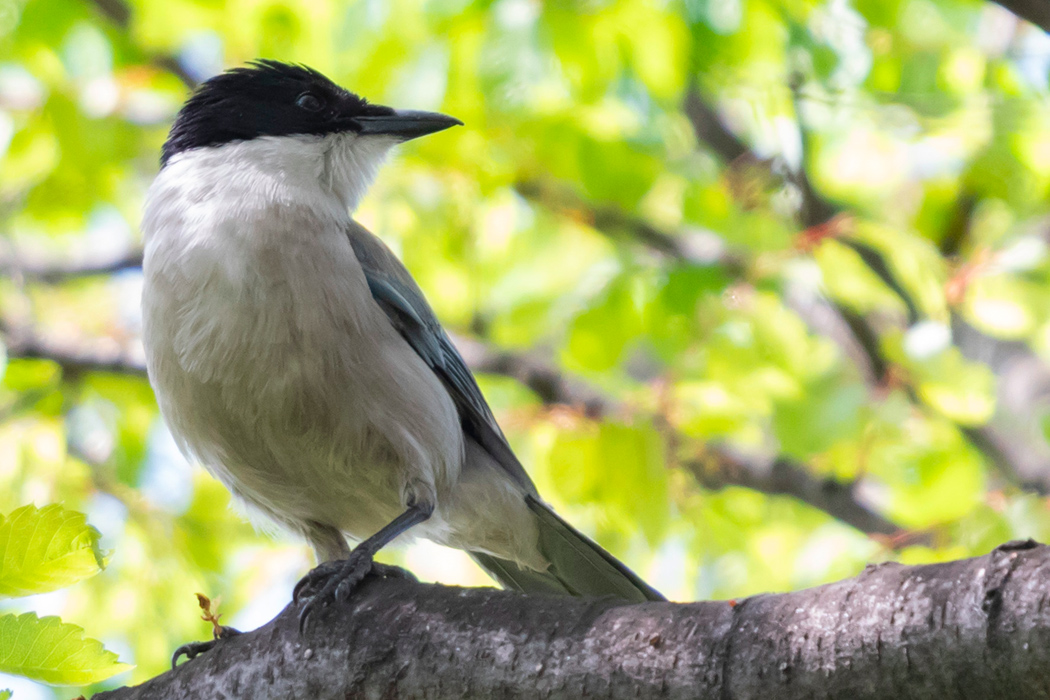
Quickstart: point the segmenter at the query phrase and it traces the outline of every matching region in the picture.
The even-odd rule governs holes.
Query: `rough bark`
[[[913,567],[890,563],[869,567],[854,578],[800,592],[757,596],[735,602],[619,604],[609,600],[525,596],[488,589],[460,589],[396,580],[370,581],[345,605],[327,608],[303,638],[298,635],[294,605],[260,629],[226,641],[220,647],[140,686],[97,694],[95,700],[252,698],[256,700],[387,698],[681,698],[718,700],[844,698],[1031,700],[1050,696],[1050,548],[1030,542],[1010,543],[980,558]]]

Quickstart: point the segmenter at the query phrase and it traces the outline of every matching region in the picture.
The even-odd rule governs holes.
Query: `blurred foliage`
[[[115,554],[105,571],[75,587],[29,600],[29,608],[80,622],[137,669],[98,686],[140,681],[163,670],[175,645],[207,634],[192,593],[222,596],[233,626],[257,626],[278,611],[310,561],[301,544],[259,535],[231,508],[223,487],[178,455],[141,373],[94,371],[80,360],[139,363],[138,215],[168,127],[192,82],[257,56],[304,62],[379,103],[448,112],[468,125],[406,146],[382,174],[357,216],[398,250],[450,330],[509,353],[535,353],[607,399],[602,415],[550,399],[505,376],[481,376],[482,387],[542,492],[568,517],[674,598],[731,597],[812,585],[853,574],[871,560],[932,561],[981,553],[1012,537],[1050,538],[1050,378],[1049,38],[995,5],[965,0],[129,0],[0,0],[0,304],[7,355],[0,384],[0,511],[55,502],[86,513]],[[796,460],[815,483],[849,488],[855,503],[894,523],[902,533],[866,532],[761,480],[774,456]],[[474,585],[486,581],[464,555],[423,544],[384,554],[428,578]],[[719,490],[702,487],[695,468],[719,445],[748,454],[749,480],[721,473]],[[726,151],[684,105],[691,89],[753,152],[724,162]],[[835,203],[833,223],[816,226],[805,213],[814,200],[808,185]],[[19,698],[50,697],[49,691],[0,678]],[[73,274],[126,258],[132,263],[114,274]]]

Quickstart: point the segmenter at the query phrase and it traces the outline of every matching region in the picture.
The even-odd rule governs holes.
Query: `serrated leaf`
[[[99,547],[100,532],[86,523],[86,515],[52,504],[39,509],[32,505],[21,507],[0,522],[0,597],[17,597],[56,590],[98,573],[105,566],[104,557]]]
[[[8,700],[12,697],[13,691],[8,689],[0,691],[0,700]]]
[[[18,675],[55,685],[84,685],[100,681],[129,669],[130,665],[119,662],[117,655],[105,649],[100,641],[83,637],[84,630],[76,625],[65,623],[53,616],[38,618],[33,612],[20,615],[0,615],[0,672]]]

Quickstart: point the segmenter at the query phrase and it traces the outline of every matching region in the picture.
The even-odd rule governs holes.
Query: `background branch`
[[[130,5],[122,0],[87,0],[96,8],[100,14],[117,27],[125,32],[129,31],[132,17],[132,10]],[[160,69],[170,73],[178,78],[188,88],[192,89],[197,86],[198,80],[186,70],[178,59],[173,55],[161,52],[143,50],[150,63]]]
[[[1041,434],[1026,430],[1024,434],[1003,435],[1000,427],[991,423],[980,427],[957,425],[960,434],[994,466],[1010,483],[1045,493],[1050,484],[1050,460],[1033,464],[1017,461],[1021,457],[1041,455],[1050,451],[1050,447]],[[722,121],[716,110],[707,104],[695,82],[687,92],[682,108],[690,118],[696,137],[729,163],[742,159],[763,163],[773,176],[772,160],[761,161]],[[878,334],[862,316],[836,302],[828,302],[843,319],[854,336],[855,342],[843,344],[846,355],[856,358],[858,349],[868,356],[861,370],[881,384],[886,382],[890,366],[882,354]],[[862,241],[843,236],[836,240],[852,249],[860,258],[903,302],[907,311],[907,321],[910,326],[921,319],[918,303],[897,278],[884,254]],[[791,178],[802,194],[800,221],[807,227],[819,226],[843,212],[840,208],[822,197],[812,186],[803,166]],[[972,216],[977,204],[972,194],[964,193],[949,223],[946,240],[950,247],[957,248],[969,225],[968,217]],[[969,326],[971,339],[978,338],[983,345],[997,345],[1003,342],[982,334]],[[905,386],[911,401],[926,410],[930,410],[913,387]],[[1026,354],[1035,365],[1046,366],[1031,350],[1023,346],[1015,351]],[[952,312],[952,326],[957,327],[965,323]],[[806,131],[800,120],[800,126],[805,143]],[[842,334],[831,336],[841,343]],[[969,354],[966,347],[962,347],[964,354]]]
[[[901,533],[902,528],[871,509],[860,500],[856,492],[858,484],[816,477],[811,470],[786,456],[770,458],[740,453],[725,445],[708,444],[696,449],[700,457],[684,460],[682,465],[705,487],[716,490],[731,486],[739,486],[774,495],[792,496],[867,534],[892,535]],[[580,381],[569,378],[547,363],[530,356],[496,351],[481,343],[456,336],[456,343],[473,371],[497,374],[514,378],[531,388],[546,405],[558,404],[582,408],[588,417],[596,419],[625,412],[622,407]],[[695,442],[673,432],[667,438],[669,443],[681,445]]]
[[[134,355],[112,341],[99,342],[88,346],[75,345],[65,342],[58,342],[43,337],[28,329],[3,328],[5,334],[4,345],[8,358],[22,358],[50,360],[58,364],[66,375],[74,375],[89,372],[108,372],[146,377],[146,370],[144,359]]]
[[[739,486],[775,495],[792,496],[867,534],[882,535],[899,535],[902,529],[861,502],[856,493],[857,483],[815,477],[808,468],[787,457],[768,458],[736,452],[726,446],[708,445],[695,450],[703,454],[701,458],[686,460],[682,465],[704,486],[712,489]],[[592,419],[625,413],[625,409],[580,380],[569,377],[541,359],[530,355],[495,350],[482,342],[456,335],[455,340],[472,371],[510,377],[530,388],[546,406],[561,405],[581,410]],[[8,330],[7,352],[9,357],[49,359],[59,364],[67,375],[96,371],[146,376],[144,360],[126,351],[110,348],[72,347],[46,340],[24,329],[18,331]],[[669,444],[681,444],[687,442],[683,436],[673,434],[668,437]]]
[[[1050,3],[1040,0],[993,0],[998,4],[1007,9],[1019,17],[1039,27],[1044,31],[1050,33]]]
[[[48,261],[26,260],[12,257],[0,258],[0,273],[25,281],[33,281],[51,284],[57,284],[81,277],[112,275],[127,270],[141,268],[143,254],[141,250],[134,250],[121,257],[105,261]]]

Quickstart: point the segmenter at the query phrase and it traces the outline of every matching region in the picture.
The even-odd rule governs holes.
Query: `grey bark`
[[[298,635],[294,605],[259,630],[224,641],[220,647],[140,686],[97,694],[96,700],[241,698],[335,700],[363,698],[678,698],[732,700],[755,699],[1024,699],[1050,698],[1050,548],[1030,542],[1010,543],[980,558],[913,567],[890,563],[869,567],[854,578],[803,591],[713,603],[618,605],[615,601],[529,596],[486,589],[461,589],[396,580],[369,580],[348,604],[327,608],[303,638]]]

